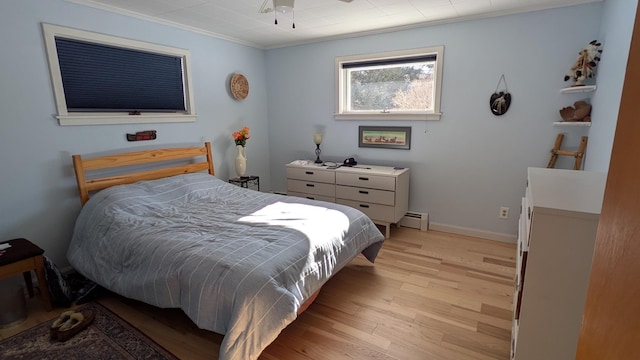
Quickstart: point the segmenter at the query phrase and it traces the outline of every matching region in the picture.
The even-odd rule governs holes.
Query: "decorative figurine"
[[[600,60],[600,56],[603,51],[600,49],[601,43],[596,40],[593,40],[583,49],[579,53],[578,59],[575,64],[565,76],[564,81],[571,79],[575,82],[573,86],[585,86],[584,81],[588,78],[592,78],[595,74],[595,68]]]

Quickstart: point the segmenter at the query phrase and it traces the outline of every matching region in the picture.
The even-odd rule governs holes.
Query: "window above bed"
[[[60,125],[85,125],[175,122],[196,121],[190,71],[190,52],[186,50],[47,24],[43,24],[44,36],[57,109],[57,115]]]

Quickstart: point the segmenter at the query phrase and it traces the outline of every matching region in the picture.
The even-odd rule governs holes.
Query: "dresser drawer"
[[[364,174],[358,173],[336,173],[336,184],[341,185],[361,187],[391,191],[396,191],[396,181],[395,177]]]
[[[527,221],[527,204],[526,199],[524,196],[521,201],[521,212],[519,220],[518,234],[518,238],[519,246],[521,247],[521,251],[528,251],[528,244],[529,232],[528,223],[530,226],[530,222]]]
[[[512,331],[511,340],[512,338],[511,345],[511,350],[510,359],[515,359],[517,340],[518,340],[519,326],[519,321],[515,320],[517,321],[513,321],[512,326]]]
[[[369,218],[373,220],[377,220],[391,223],[395,221],[394,218],[394,207],[385,205],[375,204],[364,202],[360,202],[349,200],[344,199],[336,198],[336,203],[337,203],[349,206],[359,210],[366,214]]]
[[[335,197],[335,185],[333,184],[321,183],[308,181],[296,180],[287,180],[287,191],[292,192],[308,194],[325,196],[330,197]]]
[[[374,189],[353,187],[340,185],[336,185],[336,197],[349,200],[353,200],[361,202],[373,203],[393,206],[395,203],[395,193],[391,191],[387,191]]]
[[[530,244],[530,239],[531,225],[534,214],[533,213],[533,209],[530,191],[530,189],[528,186],[525,193],[524,202],[524,207],[523,212],[525,216],[525,220],[524,239],[524,247],[529,248]]]
[[[322,201],[335,203],[335,198],[327,196],[320,195],[316,195],[304,193],[292,192],[288,192],[287,195],[292,196],[300,197],[309,199]]]
[[[308,181],[327,183],[334,184],[335,182],[335,171],[331,170],[327,170],[320,168],[317,169],[313,168],[301,168],[287,167],[286,169],[287,179],[294,179]]]
[[[519,308],[520,307],[520,303],[518,302],[522,299],[518,296],[521,292],[520,285],[520,280],[519,278],[520,274],[516,274],[516,276],[514,284],[514,294],[512,300],[512,315],[513,319],[511,320],[515,320],[519,319],[518,307]]]

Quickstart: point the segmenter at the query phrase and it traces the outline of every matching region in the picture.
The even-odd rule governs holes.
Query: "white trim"
[[[373,120],[371,121],[380,120],[417,120],[421,121],[430,120],[440,120],[442,113],[431,113],[417,114],[395,113],[391,119],[389,115],[393,113],[349,113],[347,114],[334,114],[334,118],[337,120]]]
[[[159,114],[145,115],[127,115],[80,115],[56,116],[61,126],[78,125],[100,125],[123,124],[152,123],[162,123],[185,122],[195,122],[197,117],[196,115],[178,115],[174,114],[166,115]]]
[[[172,47],[102,34],[81,30],[44,23],[42,25],[46,50],[54,93],[57,111],[56,117],[61,125],[88,125],[111,124],[148,123],[157,122],[191,122],[196,120],[195,107],[191,74],[190,54],[189,50]],[[130,115],[119,113],[68,113],[55,40],[56,36],[108,45],[136,50],[181,57],[183,65],[184,77],[185,104],[186,110],[184,114],[176,113],[169,115],[165,113],[148,113],[144,115]]]
[[[477,229],[462,227],[458,226],[439,223],[429,222],[429,230],[439,231],[451,233],[461,235],[481,238],[491,240],[509,243],[517,243],[517,235],[508,234],[504,233],[500,233]]]
[[[335,109],[334,118],[337,120],[416,120],[420,121],[429,120],[440,120],[441,116],[440,107],[443,68],[444,46],[443,45],[422,48],[365,54],[336,57],[335,62],[335,77],[336,81],[335,100]],[[399,59],[405,57],[411,57],[425,55],[435,55],[436,55],[434,70],[436,74],[433,101],[433,111],[409,112],[345,112],[347,89],[349,85],[346,80],[346,71],[341,65],[356,61],[369,60]]]

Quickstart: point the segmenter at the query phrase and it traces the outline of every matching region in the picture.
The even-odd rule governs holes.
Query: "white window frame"
[[[128,39],[43,23],[44,40],[47,54],[57,110],[57,118],[60,125],[93,125],[116,124],[149,123],[185,122],[194,122],[196,118],[191,76],[190,52],[188,50]],[[78,112],[68,113],[55,40],[55,36],[130,49],[174,56],[182,58],[184,83],[185,103],[186,111],[177,113],[144,113],[140,115],[131,115],[125,112]]]
[[[336,120],[440,120],[441,115],[440,108],[440,104],[442,80],[442,72],[444,45],[423,48],[367,54],[337,57],[335,61],[336,91],[336,107],[334,116]],[[373,112],[375,111],[366,112],[362,111],[354,112],[347,111],[348,107],[349,85],[347,81],[347,69],[343,68],[343,64],[355,62],[391,59],[413,58],[424,55],[436,55],[435,70],[435,88],[433,100],[433,110],[427,111],[395,112],[391,111]]]

